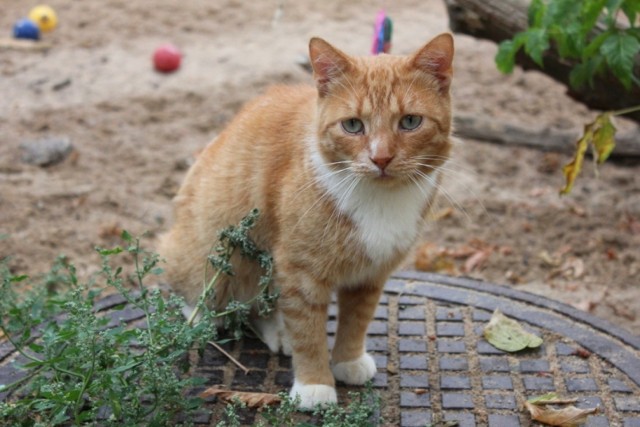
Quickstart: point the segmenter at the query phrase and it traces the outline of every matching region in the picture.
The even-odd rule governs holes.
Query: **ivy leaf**
[[[634,62],[634,57],[640,50],[640,41],[634,37],[624,32],[618,32],[611,35],[603,42],[600,48],[600,52],[604,55],[613,73],[623,84],[628,89],[631,87]]]
[[[547,27],[555,23],[564,24],[576,21],[579,17],[581,9],[581,3],[574,0],[556,0],[549,3],[547,12],[545,16],[543,26]]]
[[[582,17],[581,28],[582,34],[586,36],[594,27],[603,9],[607,2],[607,0],[594,0],[583,2],[582,9]]]
[[[513,70],[515,63],[515,56],[516,50],[514,47],[515,43],[511,40],[507,40],[500,43],[495,59],[496,64],[499,71],[505,74],[510,74]]]
[[[553,38],[556,42],[558,52],[562,58],[580,58],[585,46],[585,36],[582,34],[580,24],[577,22],[573,22],[565,26],[555,25],[549,28]]]
[[[541,0],[533,0],[530,5],[528,9],[528,22],[531,27],[539,27],[542,25],[544,16],[545,16],[547,9],[547,5]]]
[[[549,40],[547,32],[545,29],[529,29],[526,33],[527,35],[526,40],[524,45],[526,53],[533,59],[535,63],[541,67],[543,67],[543,53],[549,49]]]
[[[602,55],[598,54],[598,55],[585,61],[581,64],[577,64],[571,71],[569,76],[571,88],[580,88],[587,83],[591,86],[593,86],[593,77],[604,62]]]

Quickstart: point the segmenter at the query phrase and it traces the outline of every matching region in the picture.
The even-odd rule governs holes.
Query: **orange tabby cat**
[[[263,213],[251,235],[258,245],[272,252],[276,270],[274,284],[281,291],[276,314],[270,319],[255,319],[256,327],[271,350],[292,354],[295,380],[290,395],[300,397],[300,407],[307,408],[336,401],[335,380],[361,385],[374,376],[376,368],[373,358],[365,352],[365,335],[385,282],[417,240],[440,179],[439,169],[449,156],[451,121],[449,87],[452,74],[453,40],[450,34],[440,34],[412,56],[350,57],[318,37],[310,41],[310,56],[316,87],[275,87],[245,107],[218,138],[206,148],[188,174],[175,200],[175,225],[161,240],[160,253],[167,261],[167,268],[173,287],[193,305],[201,291],[207,257],[219,229],[236,222],[254,207]],[[259,267],[234,257],[236,275],[216,287],[216,305],[223,308],[230,297],[245,301],[256,293]],[[335,345],[329,358],[326,333],[327,308],[333,292],[338,295],[339,316]]]

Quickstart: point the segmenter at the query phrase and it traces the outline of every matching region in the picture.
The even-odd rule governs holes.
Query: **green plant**
[[[528,10],[529,26],[527,30],[516,34],[512,40],[502,41],[495,59],[499,70],[507,74],[513,70],[516,55],[521,49],[539,65],[543,67],[543,55],[553,44],[561,58],[577,61],[570,74],[570,84],[576,88],[592,83],[593,77],[609,69],[628,90],[633,84],[640,85],[640,81],[633,73],[634,59],[640,48],[640,29],[636,25],[636,19],[640,13],[640,3],[636,0],[532,0]],[[622,13],[627,18],[628,26],[619,26],[619,18]]]
[[[633,84],[640,86],[640,80],[634,74],[634,60],[640,49],[640,28],[635,24],[640,14],[640,2],[636,0],[532,0],[528,10],[529,29],[515,35],[512,40],[503,41],[500,45],[495,59],[498,69],[504,73],[509,73],[514,69],[516,55],[521,49],[540,66],[544,67],[544,53],[554,46],[561,58],[575,62],[570,75],[570,86],[580,88],[587,84],[592,86],[594,77],[608,70],[629,90]],[[565,183],[559,194],[565,195],[570,193],[581,170],[586,152],[591,147],[595,166],[606,161],[615,147],[615,137],[616,129],[611,120],[612,117],[639,111],[640,105],[620,110],[601,113],[590,123],[585,125],[583,134],[576,142],[576,149],[572,160],[563,167]],[[629,21],[627,26],[619,25],[621,13]]]
[[[206,285],[195,310],[200,316],[185,321],[182,315],[183,301],[175,296],[164,297],[159,290],[149,290],[143,283],[148,276],[161,274],[158,256],[141,248],[140,241],[126,232],[121,235],[127,247],[98,251],[103,260],[98,283],[79,283],[75,268],[65,257],[59,257],[51,270],[39,283],[30,283],[32,292],[21,292],[20,286],[28,283],[27,276],[13,276],[5,266],[0,266],[0,330],[21,355],[20,367],[25,375],[13,383],[0,385],[0,391],[11,393],[11,397],[0,403],[0,420],[16,426],[90,425],[99,421],[101,425],[136,426],[153,426],[176,425],[173,418],[178,414],[187,415],[202,404],[201,398],[185,396],[185,391],[202,381],[196,378],[186,378],[177,371],[186,353],[194,347],[202,348],[209,341],[219,339],[213,321],[221,316],[236,338],[240,336],[252,304],[257,304],[261,313],[268,314],[278,296],[268,290],[273,268],[271,258],[266,252],[259,250],[247,234],[258,219],[259,212],[255,209],[237,225],[223,230],[209,262],[218,270]],[[217,312],[207,308],[208,298],[215,294],[215,286],[222,274],[233,274],[230,258],[237,248],[245,256],[256,259],[265,270],[259,284],[259,292],[254,300],[242,303],[233,300],[224,310]],[[104,286],[115,288],[129,304],[145,314],[147,328],[130,328],[125,325],[108,327],[109,319],[98,315],[93,309],[95,300]],[[132,256],[136,271],[131,277],[124,277],[122,267],[114,267],[111,260],[122,255]]]

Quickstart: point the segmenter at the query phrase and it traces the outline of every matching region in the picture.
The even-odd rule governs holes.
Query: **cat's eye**
[[[351,118],[341,121],[342,128],[348,133],[353,134],[364,134],[364,123],[359,119],[355,118]]]
[[[401,118],[399,124],[400,130],[411,131],[417,129],[421,124],[423,120],[421,116],[413,115],[406,115]]]

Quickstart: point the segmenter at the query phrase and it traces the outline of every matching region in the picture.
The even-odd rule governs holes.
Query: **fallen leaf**
[[[585,217],[588,215],[587,214],[586,210],[582,207],[576,204],[570,204],[569,207],[569,211],[577,216],[581,217]]]
[[[576,257],[570,257],[564,262],[560,268],[562,275],[567,278],[580,279],[584,274],[585,269],[584,262],[580,259]]]
[[[117,222],[113,222],[102,225],[97,235],[102,238],[112,238],[119,237],[122,233],[122,227]]]
[[[544,342],[540,337],[525,330],[518,322],[503,315],[498,308],[493,314],[489,322],[484,329],[483,334],[484,338],[491,344],[497,348],[509,352],[514,352],[522,350],[526,348],[535,348],[540,346]]]
[[[598,412],[598,408],[579,409],[574,406],[568,406],[561,409],[556,409],[552,407],[546,406],[540,403],[537,404],[526,401],[525,403],[525,407],[529,412],[533,420],[552,426],[565,427],[575,427],[586,422],[587,417]],[[559,401],[554,402],[547,402],[550,403],[562,403]]]
[[[426,389],[415,389],[414,388],[413,393],[417,395],[422,395],[427,393],[429,391]]]
[[[465,273],[469,273],[477,269],[482,267],[482,266],[487,260],[491,255],[493,251],[491,248],[486,249],[478,250],[465,261],[463,269]]]
[[[587,350],[581,347],[576,349],[570,354],[575,355],[583,359],[588,359],[591,355],[591,353]]]
[[[539,258],[542,260],[545,265],[553,267],[557,267],[561,264],[561,260],[556,257],[554,257],[547,252],[549,251],[544,250],[539,253]]]
[[[572,305],[572,306],[579,310],[589,313],[591,312],[597,307],[598,303],[597,301],[591,298],[586,298],[588,299],[583,299],[570,304]]]
[[[216,396],[223,401],[228,402],[234,402],[236,399],[246,404],[248,407],[253,408],[276,404],[281,402],[281,398],[277,395],[268,393],[246,392],[227,390],[216,387],[211,387],[201,392],[199,396],[203,398],[212,396]]]
[[[538,396],[533,397],[527,400],[529,403],[537,405],[556,404],[569,404],[577,402],[577,398],[565,399],[561,399],[556,392],[551,392],[546,394]]]
[[[419,248],[416,254],[415,265],[418,270],[430,272],[444,272],[450,274],[455,275],[456,271],[455,265],[452,259],[445,250],[438,248],[434,243],[426,243]]]

